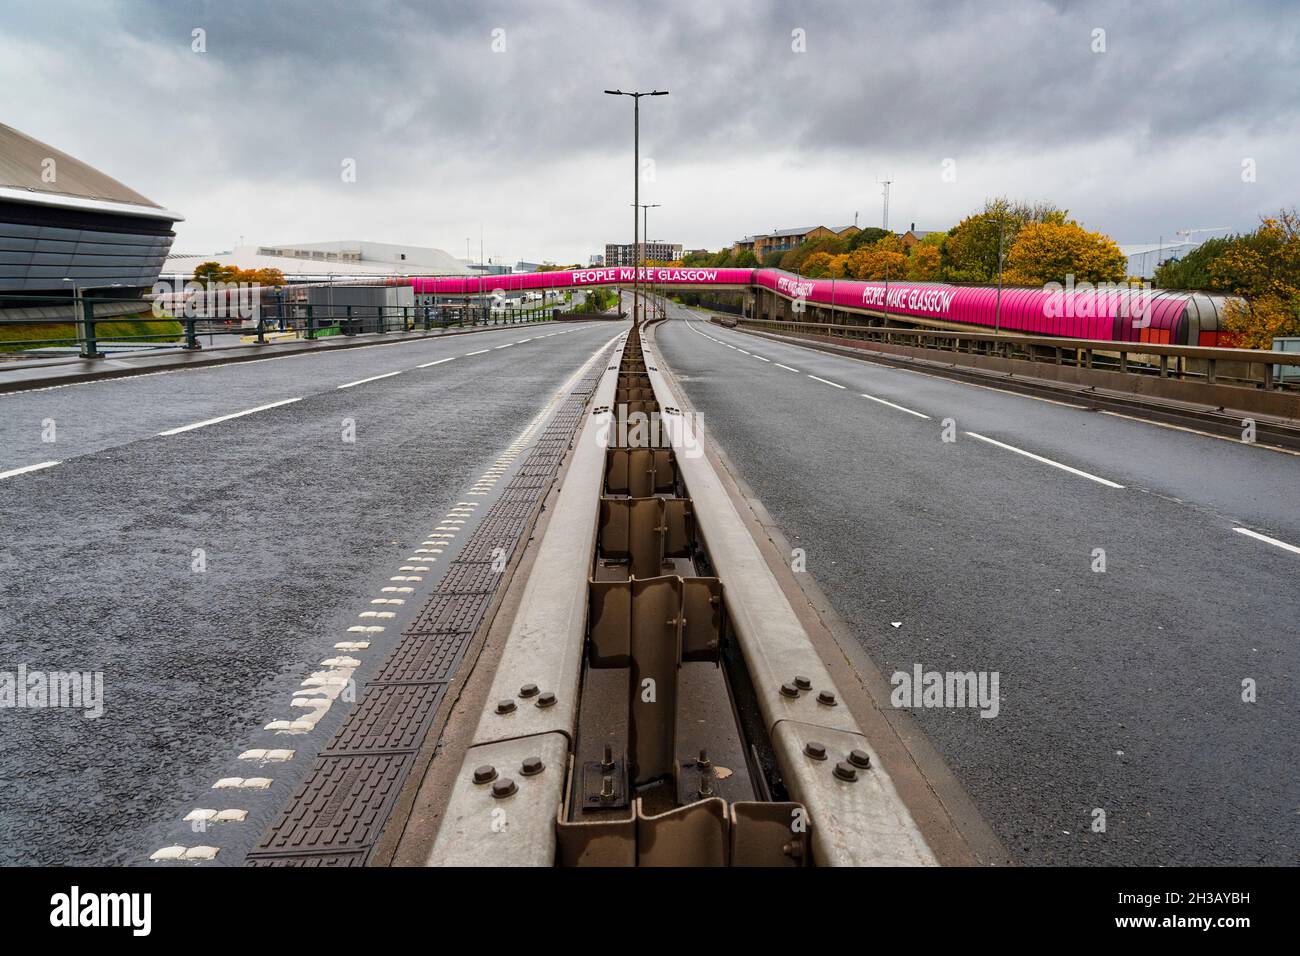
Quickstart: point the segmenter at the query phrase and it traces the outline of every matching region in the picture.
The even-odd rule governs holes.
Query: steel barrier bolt
[[[848,755],[848,761],[856,767],[862,769],[869,769],[871,765],[870,755],[866,751],[859,749],[854,749]]]
[[[475,769],[473,773],[473,782],[476,784],[486,784],[497,778],[497,772],[493,766],[489,765],[484,765]]]
[[[526,699],[531,698],[538,695],[539,689],[537,685],[532,683],[529,683],[522,686],[519,692],[519,696]]]
[[[612,745],[607,743],[604,747],[603,756],[601,763],[601,770],[607,772],[612,771],[615,765],[613,754]]]
[[[701,769],[707,769],[711,767],[711,762],[705,749],[701,749],[695,762],[697,767]]]
[[[602,779],[600,798],[601,802],[611,802],[615,794],[613,777],[609,775],[605,775]]]
[[[503,699],[498,702],[496,706],[496,712],[499,714],[508,714],[515,711],[516,705],[514,699]]]
[[[836,696],[832,691],[824,690],[818,693],[818,703],[828,706],[836,706]]]
[[[826,759],[827,755],[827,748],[823,743],[811,741],[805,743],[804,754],[813,759],[821,761]]]
[[[549,707],[555,704],[557,700],[555,693],[550,691],[540,692],[537,699],[536,706],[543,708]]]
[[[492,796],[497,799],[503,799],[512,795],[517,792],[517,786],[512,778],[501,778],[493,782],[492,787]]]
[[[782,683],[780,690],[781,695],[788,698],[797,698],[799,694],[799,689],[794,683]]]
[[[836,764],[833,772],[835,777],[841,780],[848,782],[856,781],[857,777],[857,771],[853,765],[845,761],[841,761]],[[494,783],[494,790],[496,785]]]
[[[711,785],[712,777],[711,769],[701,769],[700,784],[697,792],[697,796],[702,799],[712,796],[714,792]]]
[[[521,768],[521,773],[526,776],[532,776],[541,773],[545,768],[544,761],[538,756],[531,756],[524,759]]]
[[[800,690],[810,690],[812,686],[811,680],[807,677],[803,676],[796,676],[794,679],[795,686]]]

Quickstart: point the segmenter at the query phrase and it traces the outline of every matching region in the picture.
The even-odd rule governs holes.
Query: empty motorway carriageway
[[[655,320],[573,319],[425,337],[359,336],[345,348],[265,352],[254,362],[108,364],[107,373],[0,393],[0,510],[4,514],[2,656],[6,666],[0,862],[183,869],[314,867],[774,867],[1281,864],[1296,862],[1300,529],[1300,462],[1283,418],[1257,442],[1229,436],[1210,409],[1147,414],[1055,376],[1030,386],[971,363],[715,315],[655,296]]]

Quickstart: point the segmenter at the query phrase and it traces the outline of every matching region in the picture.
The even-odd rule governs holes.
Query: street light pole
[[[638,260],[639,234],[640,221],[636,214],[639,203],[639,99],[643,96],[657,96],[668,95],[668,91],[649,91],[627,92],[619,90],[604,90],[607,95],[629,96],[634,99],[634,236],[633,250],[634,270],[634,303],[633,312],[634,326],[638,323],[639,297],[639,268],[636,264]]]
[[[1000,303],[1002,291],[1003,275],[1003,252],[1005,219],[999,219],[998,272],[998,278],[995,313],[995,334],[1000,334]]]
[[[639,204],[643,214],[642,244],[647,247],[647,251],[644,257],[645,262],[648,266],[648,208],[659,208],[661,204]],[[641,257],[638,254],[638,275],[640,266]],[[634,209],[638,204],[634,203]]]

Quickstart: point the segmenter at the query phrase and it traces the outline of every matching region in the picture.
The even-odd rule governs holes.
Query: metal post
[[[316,336],[316,332],[315,319],[313,313],[313,305],[309,302],[306,306],[306,332],[305,337],[310,340],[314,340]]]
[[[998,276],[995,317],[995,334],[1000,333],[1000,303],[1002,290],[1003,272],[1003,253],[1004,231],[1004,220],[999,219]]]
[[[83,343],[80,356],[89,359],[100,357],[97,347],[93,301],[82,296],[74,286],[74,314],[80,311],[80,337]]]
[[[343,335],[352,335],[356,333],[353,326],[353,317],[352,305],[349,304],[345,306],[345,326],[343,330]]]

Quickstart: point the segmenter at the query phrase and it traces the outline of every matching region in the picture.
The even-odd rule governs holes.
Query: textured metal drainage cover
[[[335,735],[245,863],[250,866],[365,866],[400,795],[450,684],[464,664],[466,654],[504,576],[491,568],[513,553],[561,464],[586,404],[605,368],[602,362],[591,375],[579,381],[555,413],[522,466],[464,544],[442,580],[364,690]]]

